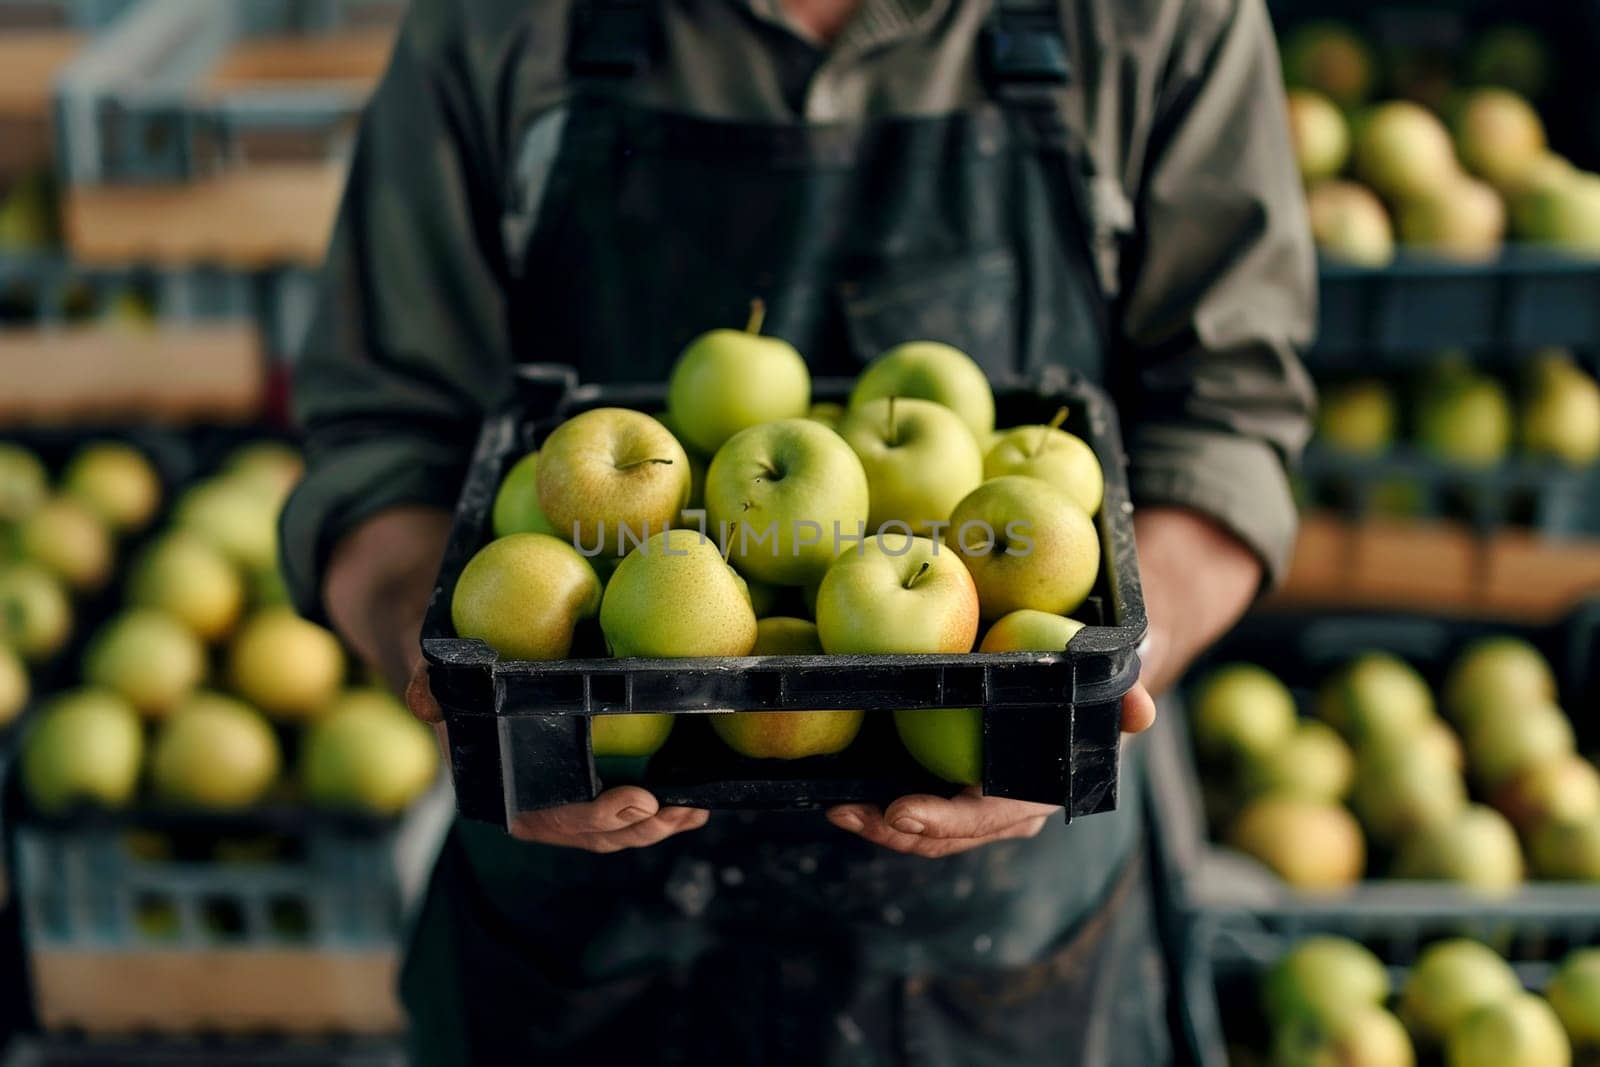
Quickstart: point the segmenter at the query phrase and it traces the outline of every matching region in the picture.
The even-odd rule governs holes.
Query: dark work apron
[[[820,813],[714,813],[707,827],[651,848],[604,856],[515,842],[493,826],[457,822],[446,843],[418,925],[403,984],[422,1063],[928,1065],[1151,1067],[1168,1061],[1161,973],[1139,844],[1137,758],[1124,759],[1123,810],[936,862],[894,854],[829,826]],[[1054,1],[995,12],[983,54],[993,101],[969,113],[818,126],[730,123],[646,110],[627,101],[627,80],[647,58],[646,5],[589,0],[574,13],[573,96],[564,119],[544,120],[526,135],[538,150],[555,150],[546,179],[532,184],[513,326],[526,359],[576,363],[586,381],[661,379],[689,339],[711,327],[739,325],[753,296],[767,301],[766,332],[790,340],[821,375],[854,375],[865,361],[903,340],[944,340],[974,355],[996,379],[1064,363],[1096,379],[1105,375],[1105,313],[1084,211],[1084,158],[1040,76],[1067,74]]]

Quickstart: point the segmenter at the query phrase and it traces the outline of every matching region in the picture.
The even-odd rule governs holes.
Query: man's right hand
[[[447,759],[449,752],[441,708],[431,692],[420,646],[421,626],[450,530],[450,513],[437,509],[405,506],[378,513],[346,535],[332,553],[323,587],[325,607],[339,632],[364,661],[377,667],[393,687],[403,692],[408,708],[420,719],[434,726]],[[592,801],[522,814],[516,818],[509,831],[516,839],[604,853],[651,845],[673,835],[703,826],[709,814],[704,810],[676,807],[662,808],[647,790],[629,786],[608,791]]]
[[[509,831],[515,839],[603,854],[650,846],[677,834],[701,828],[709,817],[708,810],[684,807],[660,807],[654,795],[637,786],[623,786],[606,791],[592,801],[523,813],[515,817]],[[443,745],[445,741],[442,711],[428,686],[428,666],[419,651],[404,695],[408,707],[420,719],[435,726]]]

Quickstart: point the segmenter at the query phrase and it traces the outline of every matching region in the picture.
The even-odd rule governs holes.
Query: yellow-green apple
[[[207,667],[205,650],[198,638],[174,618],[158,611],[135,608],[113,619],[98,633],[85,653],[84,674],[88,683],[117,692],[145,716],[157,718],[166,716],[203,681]],[[298,665],[284,660],[276,665],[277,670],[290,674]]]
[[[1388,264],[1394,258],[1394,235],[1391,220],[1382,202],[1366,187],[1354,182],[1326,179],[1314,184],[1308,191],[1307,205],[1312,234],[1318,248],[1330,258],[1362,266],[1379,267]]]
[[[116,531],[126,533],[144,528],[154,516],[162,498],[161,480],[154,467],[141,451],[125,444],[107,441],[87,445],[74,455],[63,474],[62,487],[64,494],[81,502]]]
[[[830,654],[867,653],[970,653],[976,640],[979,616],[977,591],[971,576],[958,554],[930,539],[886,532],[845,548],[825,574],[817,595],[817,624],[822,646]]]
[[[924,768],[947,781],[970,785],[981,783],[983,766],[982,713],[979,708],[903,709],[895,712],[895,725],[905,747]],[[984,635],[978,652],[995,653],[1026,651],[1063,652],[1084,624],[1071,618],[1025,609],[1010,613],[994,623]]]
[[[952,514],[944,542],[966,562],[978,589],[983,618],[996,618],[1024,607],[1055,614],[1066,614],[1080,606],[1092,589],[1100,568],[1100,544],[1090,515],[1065,491],[1036,478],[1008,475],[985,482],[960,502]]]
[[[1350,152],[1350,133],[1345,117],[1336,105],[1323,94],[1310,89],[1293,89],[1287,94],[1290,131],[1297,162],[1304,180],[1310,182],[1331,177],[1343,169]]]
[[[518,533],[535,533],[556,536],[560,535],[544,514],[539,505],[538,472],[538,452],[534,451],[521,458],[509,470],[502,481],[493,503],[491,521],[493,536],[499,538]]]
[[[1529,26],[1508,23],[1492,27],[1482,32],[1474,42],[1466,58],[1465,68],[1469,84],[1505,86],[1528,99],[1538,99],[1542,94],[1555,67],[1539,31]]]
[[[1402,840],[1396,853],[1393,872],[1399,878],[1459,882],[1487,892],[1509,892],[1521,883],[1524,875],[1523,859],[1514,830],[1501,814],[1486,806],[1470,805],[1454,815],[1423,827]]]
[[[1432,691],[1418,672],[1407,663],[1388,653],[1370,652],[1357,657],[1326,680],[1319,694],[1317,709],[1319,715],[1360,747],[1387,744],[1397,739],[1414,737],[1436,719]]]
[[[806,417],[810,419],[821,423],[831,429],[837,430],[845,415],[845,409],[842,404],[831,402],[818,402],[811,405]]]
[[[1545,995],[1575,1045],[1591,1055],[1600,1049],[1600,948],[1590,947],[1576,950],[1567,955],[1545,989]]]
[[[1264,759],[1286,743],[1295,731],[1297,714],[1293,696],[1278,678],[1259,666],[1241,663],[1224,665],[1214,670],[1194,689],[1190,719],[1198,751],[1206,760],[1237,765]]]
[[[1573,467],[1586,467],[1600,460],[1600,387],[1592,377],[1573,363],[1568,354],[1557,351],[1542,356],[1534,364],[1529,377],[1529,386],[1523,401],[1520,420],[1523,450],[1531,455],[1551,457]]]
[[[710,722],[715,733],[736,752],[752,758],[794,759],[836,753],[848,747],[858,733],[865,713],[858,710],[818,710],[812,711],[737,712],[711,715]],[[815,624],[803,619],[771,616],[758,621],[756,639],[751,656],[821,655],[823,650]]]
[[[20,656],[7,645],[0,643],[0,726],[13,722],[27,704],[31,690],[30,681],[26,666]]]
[[[1498,1002],[1519,994],[1523,988],[1516,974],[1501,956],[1482,942],[1467,938],[1453,938],[1432,943],[1421,954],[1409,972],[1400,996],[1399,1013],[1407,1026],[1423,1045],[1439,1047],[1461,1019],[1483,1005]]]
[[[1600,815],[1570,820],[1549,820],[1536,827],[1528,839],[1530,859],[1539,877],[1549,879],[1592,882],[1600,881]]]
[[[1461,176],[1450,133],[1436,116],[1421,105],[1407,101],[1391,101],[1376,106],[1357,119],[1354,155],[1357,175],[1384,197],[1400,203],[1450,184]]]
[[[1059,428],[1067,415],[1064,408],[1049,425],[1020,426],[999,435],[984,457],[983,474],[986,479],[1015,475],[1036,477],[1066,491],[1091,516],[1100,509],[1104,490],[1103,472],[1091,447],[1079,437]]]
[[[1461,175],[1451,181],[1409,197],[1400,205],[1398,213],[1399,230],[1404,243],[1440,256],[1465,262],[1478,262],[1493,258],[1499,251],[1506,232],[1506,207],[1501,197],[1489,184]]]
[[[1464,1016],[1450,1032],[1446,1042],[1446,1059],[1450,1067],[1571,1067],[1572,1047],[1561,1021],[1548,1002],[1535,994],[1520,991],[1513,995],[1483,1005]]]
[[[816,579],[836,556],[840,536],[857,537],[869,516],[869,486],[862,463],[842,437],[819,423],[805,419],[786,419],[743,430],[728,440],[712,459],[706,478],[706,503],[711,535],[727,547],[739,570],[749,577],[780,586],[800,586]]]
[[[849,398],[849,406],[853,408],[870,401],[895,396],[930,400],[950,408],[960,416],[981,444],[993,430],[995,414],[993,392],[981,367],[966,354],[949,345],[930,341],[919,341],[902,344],[877,357],[862,371]]]
[[[297,615],[287,608],[263,609],[245,621],[232,640],[228,655],[228,676],[236,693],[274,718],[287,721],[302,721],[323,715],[343,682],[346,665],[343,651],[336,637],[329,631]]]
[[[1468,793],[1460,772],[1435,750],[1401,743],[1374,753],[1363,752],[1356,774],[1351,806],[1372,838],[1390,846],[1419,830],[1454,816],[1468,805]]]
[[[1582,756],[1572,753],[1541,762],[1528,768],[1505,785],[1491,798],[1495,807],[1501,811],[1520,829],[1527,833],[1548,821],[1575,821],[1600,815],[1600,771]]]
[[[1376,64],[1370,48],[1363,39],[1347,26],[1331,20],[1315,20],[1300,24],[1284,41],[1283,62],[1286,80],[1290,86],[1315,89],[1325,94],[1342,108],[1358,107],[1368,99],[1376,78]]]
[[[348,702],[342,699],[307,732],[300,758],[299,774],[308,797],[317,804],[331,808],[357,810],[382,815],[398,814],[429,789],[436,777],[439,754],[432,732],[417,720],[399,710],[371,701]]]
[[[1267,975],[1262,990],[1262,1004],[1268,1022],[1276,1028],[1300,1019],[1323,1024],[1354,1007],[1383,1005],[1389,997],[1392,985],[1386,967],[1370,949],[1350,939],[1318,934],[1301,940],[1275,963]]]
[[[147,547],[135,561],[127,583],[129,603],[162,611],[177,619],[205,641],[218,641],[232,629],[243,612],[246,596],[243,578],[231,560],[209,543],[184,530],[175,528]]]
[[[977,444],[961,418],[953,410],[928,400],[892,397],[860,403],[849,412],[837,430],[859,457],[866,475],[869,492],[868,530],[875,532],[892,523],[918,536],[935,538],[957,503],[984,480],[984,464]]]
[[[1356,771],[1356,759],[1349,745],[1329,725],[1313,719],[1302,719],[1285,741],[1262,758],[1245,762],[1239,783],[1244,794],[1251,797],[1272,793],[1284,794],[1322,801],[1340,801],[1349,793]]]
[[[0,523],[12,523],[20,520],[45,501],[48,495],[48,475],[43,464],[34,453],[18,445],[0,442]]]
[[[21,782],[32,803],[43,812],[59,812],[83,801],[107,807],[122,807],[131,799],[138,782],[143,753],[143,734],[137,713],[124,699],[103,690],[79,689],[53,698],[26,730],[21,753]]]
[[[150,757],[150,781],[157,796],[173,803],[212,809],[234,810],[248,807],[260,800],[277,778],[282,761],[277,736],[260,713],[236,699],[216,693],[195,693],[182,702],[156,733]]]
[[[1487,792],[1496,790],[1536,767],[1574,753],[1575,743],[1572,727],[1566,715],[1553,704],[1539,703],[1487,710],[1474,720],[1466,735],[1469,765],[1476,780]]]
[[[223,476],[207,480],[185,491],[174,512],[174,523],[207,541],[247,571],[257,573],[275,568],[277,564],[277,522],[280,501],[271,493],[264,493],[256,483],[243,477]]]
[[[250,443],[236,449],[224,461],[222,471],[240,480],[258,485],[280,502],[285,499],[304,475],[304,458],[295,447],[281,442],[268,440]]]
[[[1363,379],[1325,387],[1320,398],[1317,426],[1318,440],[1332,449],[1351,455],[1374,456],[1387,451],[1394,441],[1398,415],[1394,394],[1383,381],[1375,379]]]
[[[685,449],[663,424],[642,412],[619,408],[598,408],[576,415],[555,429],[541,446],[537,473],[538,505],[558,535],[574,543],[586,555],[624,556],[633,546],[676,522],[690,497],[691,475]]]
[[[1519,197],[1515,205],[1520,232],[1529,240],[1553,245],[1566,251],[1589,256],[1600,254],[1600,175],[1588,173],[1570,173],[1564,176],[1547,172],[1539,181],[1531,183]]]
[[[1421,448],[1439,458],[1466,466],[1487,467],[1501,462],[1509,449],[1513,430],[1512,408],[1504,388],[1493,378],[1468,370],[1437,375],[1420,393],[1414,419],[1417,441]]]
[[[1234,847],[1256,858],[1293,886],[1311,889],[1330,889],[1344,887],[1360,879],[1366,863],[1365,842],[1355,818],[1340,804],[1297,797],[1267,794],[1248,803],[1231,826],[1229,841]]]
[[[804,361],[792,345],[778,338],[760,335],[765,308],[756,300],[745,331],[718,328],[693,340],[680,356],[671,373],[668,384],[667,409],[679,434],[690,447],[709,457],[729,439],[744,429],[778,420],[805,417],[810,407],[811,377]]]
[[[1468,169],[1498,187],[1507,188],[1518,182],[1526,169],[1541,158],[1547,149],[1545,130],[1537,112],[1520,96],[1504,88],[1486,87],[1468,91],[1452,107],[1452,126],[1460,159]]]
[[[1415,1055],[1411,1039],[1401,1021],[1383,1007],[1356,1005],[1320,1024],[1298,1019],[1279,1027],[1273,1041],[1273,1063],[1282,1067],[1310,1067],[1323,1064],[1359,1064],[1372,1067],[1414,1067]]]
[[[39,563],[51,571],[74,591],[91,592],[101,587],[110,576],[114,565],[114,546],[110,531],[103,521],[84,505],[64,496],[59,496],[45,502],[31,512],[17,527],[17,544],[24,556]]]
[[[547,534],[521,533],[498,538],[479,550],[462,570],[451,598],[452,623],[460,637],[481,639],[502,656],[518,660],[554,661],[568,657],[576,624],[598,613],[602,593],[600,581],[589,563],[570,544]]]
[[[67,593],[58,579],[53,574],[37,564],[21,562],[0,566],[0,640],[10,645],[31,663],[47,660],[61,650],[71,635],[73,612]]]

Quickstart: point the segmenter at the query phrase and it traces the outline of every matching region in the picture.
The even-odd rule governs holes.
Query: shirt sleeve
[[[307,474],[287,505],[280,523],[281,560],[295,605],[311,618],[322,618],[321,575],[334,545],[356,524],[385,508],[409,503],[453,507],[482,417],[510,396],[512,349],[507,310],[508,268],[500,236],[502,193],[493,122],[484,112],[481,70],[472,70],[463,9],[457,0],[416,0],[402,27],[391,63],[363,119],[307,342],[294,371],[292,408],[307,441]]]
[[[1136,234],[1124,275],[1120,333],[1126,346],[1114,384],[1126,419],[1132,493],[1136,504],[1188,506],[1219,521],[1261,557],[1268,585],[1282,578],[1291,554],[1297,519],[1287,475],[1308,438],[1315,391],[1296,353],[1310,342],[1315,320],[1315,264],[1302,190],[1289,138],[1279,62],[1263,0],[1194,0],[1186,5],[1164,73],[1158,81],[1144,171],[1135,196]]]

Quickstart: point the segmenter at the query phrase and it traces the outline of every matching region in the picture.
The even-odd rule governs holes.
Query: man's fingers
[[[835,808],[828,816],[835,824],[884,848],[910,855],[933,859],[968,851],[999,841],[1032,837],[1041,831],[1049,816],[1039,815],[1028,818],[995,833],[980,837],[962,838],[938,838],[904,833],[896,830],[874,809],[862,809],[851,805],[847,813]]]
[[[442,709],[431,692],[427,663],[420,660],[411,675],[404,694],[405,703],[412,714],[424,722],[432,724],[443,720]]]
[[[620,830],[589,835],[577,846],[599,853],[609,853],[628,849],[646,847],[656,844],[672,836],[701,828],[708,820],[710,812],[704,809],[670,807],[661,810],[657,815]]]
[[[981,795],[975,786],[950,799],[927,795],[913,795],[897,799],[884,813],[884,822],[901,833],[935,839],[966,839],[987,837],[1029,820],[1046,817],[1060,809],[1055,806]]]
[[[1121,713],[1121,731],[1128,734],[1139,734],[1154,724],[1157,713],[1155,701],[1143,684],[1137,684],[1123,697]]]
[[[520,814],[516,821],[516,835],[526,840],[543,841],[554,838],[572,838],[624,829],[654,816],[659,808],[658,802],[647,790],[634,786],[624,786],[607,791],[592,801]]]

